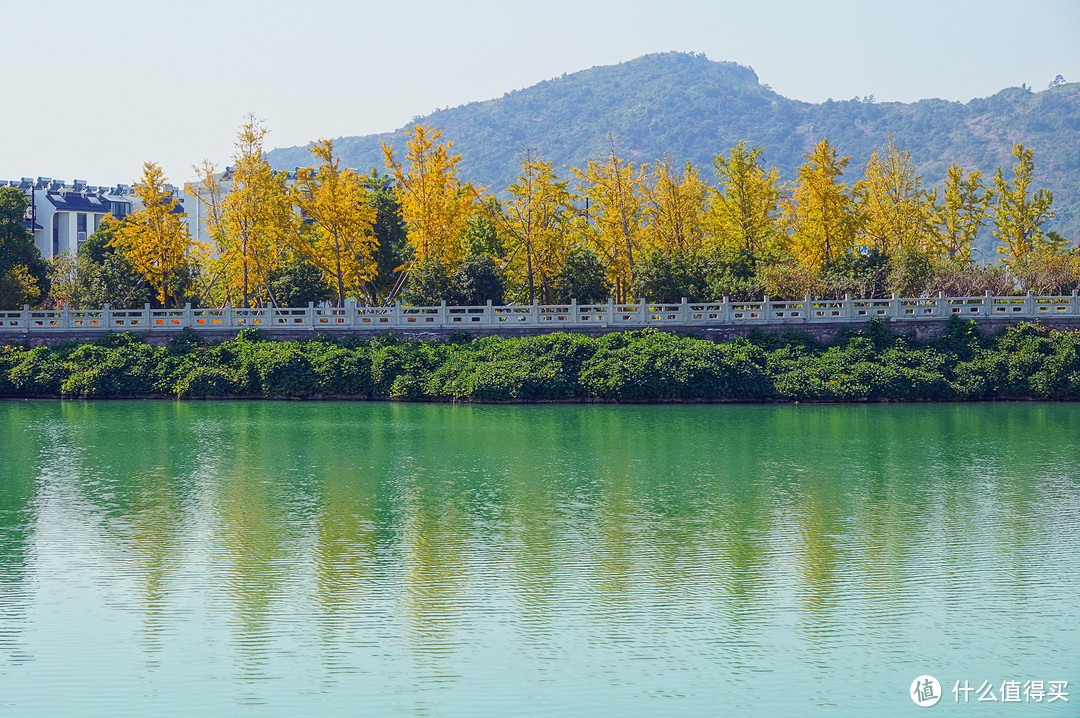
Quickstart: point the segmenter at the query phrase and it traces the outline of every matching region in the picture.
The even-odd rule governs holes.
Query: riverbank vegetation
[[[0,347],[0,397],[338,398],[483,402],[504,401],[934,401],[1004,399],[1080,399],[1080,332],[1054,330],[1026,322],[994,336],[982,336],[972,323],[953,318],[939,339],[925,343],[891,333],[875,320],[860,330],[845,330],[832,345],[822,345],[802,335],[762,333],[722,343],[648,330],[612,333],[598,338],[562,332],[527,338],[472,338],[460,333],[447,342],[403,340],[385,334],[371,339],[315,337],[305,342],[263,341],[258,330],[243,330],[235,340],[206,344],[187,330],[165,347],[153,347],[134,334],[111,334],[95,342],[34,348]]]
[[[76,256],[63,256],[54,265],[51,287],[42,280],[34,291],[0,291],[0,301],[11,307],[26,301],[73,308],[176,305],[293,306],[319,302],[383,305],[400,299],[410,304],[557,303],[644,299],[648,301],[782,299],[860,297],[1023,293],[1066,294],[1080,286],[1080,253],[1050,226],[1055,215],[1051,193],[1033,187],[1034,153],[1019,143],[1012,147],[1012,166],[988,178],[953,163],[943,178],[924,181],[908,153],[889,139],[858,173],[826,138],[807,153],[794,181],[783,184],[762,150],[744,142],[714,156],[711,172],[661,159],[642,164],[620,155],[613,137],[605,153],[563,176],[534,150],[523,150],[518,180],[503,190],[475,186],[459,178],[460,158],[434,127],[412,126],[404,152],[385,145],[385,176],[378,167],[367,176],[341,167],[332,140],[323,140],[310,147],[315,166],[290,172],[272,170],[263,152],[266,125],[250,116],[239,131],[232,165],[223,170],[205,163],[187,191],[198,199],[206,244],[194,239],[159,167],[150,161],[136,190],[143,205],[122,220],[105,219]],[[998,263],[973,249],[980,233],[992,232],[998,244]],[[22,209],[12,194],[11,218]],[[12,287],[27,277],[11,272]]]

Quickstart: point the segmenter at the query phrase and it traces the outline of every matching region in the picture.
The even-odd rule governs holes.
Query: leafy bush
[[[925,343],[890,333],[881,322],[871,321],[862,329],[844,330],[832,345],[824,346],[804,336],[760,333],[720,344],[651,330],[613,332],[597,339],[576,333],[554,333],[524,338],[487,337],[476,341],[460,333],[447,342],[405,341],[386,334],[369,339],[317,337],[305,342],[262,341],[258,330],[244,329],[234,340],[206,345],[192,335],[180,335],[165,349],[146,344],[135,334],[110,334],[95,342],[34,348],[0,347],[0,396],[75,396],[88,397],[172,395],[181,397],[314,396],[480,401],[517,401],[589,398],[610,401],[690,400],[897,401],[1008,398],[1080,399],[1080,332],[1066,332],[1024,322],[993,337],[980,336],[972,321],[953,318],[937,340]]]

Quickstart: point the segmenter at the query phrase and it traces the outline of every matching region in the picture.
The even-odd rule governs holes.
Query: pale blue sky
[[[486,99],[566,73],[666,50],[692,51],[754,67],[761,81],[787,97],[811,102],[875,94],[878,101],[911,101],[931,96],[964,101],[1023,83],[1041,90],[1057,75],[1080,82],[1080,0],[909,0],[882,4],[864,0],[748,2],[679,0],[602,2],[558,0],[528,3],[500,0],[384,2],[205,0],[166,3],[152,0],[116,5],[58,0],[46,3],[2,0],[1,50],[6,61],[0,128],[0,179],[41,176],[103,184],[134,181],[144,160],[158,160],[176,185],[191,178],[190,166],[204,158],[226,164],[235,130],[249,110],[268,121],[270,147],[303,144],[315,138],[389,131],[435,109]]]

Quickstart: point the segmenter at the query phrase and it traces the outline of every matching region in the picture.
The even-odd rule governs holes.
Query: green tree
[[[406,229],[402,219],[401,206],[392,187],[392,178],[379,173],[376,168],[362,180],[367,190],[367,202],[376,211],[372,230],[376,243],[374,257],[376,268],[375,278],[371,282],[378,303],[389,304],[396,298],[404,282],[405,275],[404,268],[410,255]]]
[[[300,257],[293,257],[279,265],[269,274],[267,279],[274,296],[285,307],[305,307],[310,302],[318,303],[335,299],[335,292],[327,280],[325,273],[320,268]]]
[[[485,255],[470,255],[465,258],[450,277],[450,286],[453,303],[466,306],[484,305],[489,300],[495,305],[503,305],[505,286],[504,280],[492,257]]]
[[[0,308],[5,309],[21,308],[22,304],[35,304],[49,293],[50,286],[50,266],[35,246],[31,232],[22,223],[29,202],[20,189],[12,187],[0,188]]]
[[[705,273],[700,262],[685,253],[678,250],[657,249],[646,253],[637,263],[632,291],[635,297],[661,303],[679,303],[684,296],[691,301],[702,301],[706,290]]]
[[[567,304],[576,299],[580,304],[592,304],[606,301],[611,295],[612,286],[607,279],[604,266],[596,255],[584,248],[577,248],[570,251],[566,256],[562,267],[555,277],[556,295],[559,302]]]
[[[1001,243],[998,250],[1005,262],[1010,263],[1023,259],[1034,249],[1048,248],[1041,226],[1055,215],[1052,208],[1053,196],[1049,190],[1042,189],[1032,193],[1030,189],[1034,171],[1034,153],[1019,142],[1013,145],[1012,153],[1016,161],[1013,166],[1014,177],[1006,182],[999,166],[994,179],[995,190],[998,199],[994,213],[994,235]]]
[[[107,215],[98,225],[97,230],[87,238],[79,253],[78,262],[86,271],[82,272],[83,282],[80,292],[82,308],[99,308],[108,303],[114,307],[127,308],[139,307],[154,300],[154,293],[146,280],[123,255],[116,251],[114,237],[122,222]]]
[[[434,254],[429,254],[414,263],[409,275],[405,289],[402,296],[406,303],[413,306],[433,306],[445,301],[452,303],[455,294],[452,290],[450,273],[444,263]]]

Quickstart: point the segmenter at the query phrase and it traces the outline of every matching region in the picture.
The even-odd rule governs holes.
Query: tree
[[[429,254],[414,263],[409,273],[403,296],[406,303],[415,306],[430,306],[437,305],[443,301],[453,302],[454,294],[451,288],[451,280],[450,273],[445,264],[435,256]]]
[[[890,134],[882,153],[874,152],[865,169],[865,177],[854,186],[854,194],[864,219],[859,225],[861,245],[891,256],[903,248],[925,249],[929,240],[930,207],[921,183],[922,177],[916,174],[909,151],[897,149]]]
[[[376,211],[372,229],[376,244],[374,255],[377,275],[370,283],[379,304],[390,304],[401,289],[409,250],[406,229],[402,219],[402,209],[392,186],[392,179],[373,168],[371,173],[362,179],[367,191],[367,202]]]
[[[34,243],[32,234],[22,223],[29,202],[21,190],[13,187],[0,188],[0,309],[18,309],[24,304],[35,304],[49,293],[50,285],[50,265],[41,255]]]
[[[169,300],[182,291],[190,274],[190,266],[195,245],[184,221],[186,213],[179,209],[179,202],[167,185],[163,171],[156,162],[145,162],[142,183],[136,185],[134,190],[143,205],[129,214],[113,234],[112,245],[150,285],[163,307],[169,307]]]
[[[754,253],[758,253],[771,246],[779,234],[778,217],[781,195],[778,170],[774,168],[767,171],[760,165],[761,149],[753,148],[744,141],[731,148],[729,156],[716,155],[714,159],[718,188],[710,193],[707,227],[709,233],[721,247],[739,248]]]
[[[79,251],[78,262],[82,282],[80,302],[83,308],[98,308],[107,303],[117,307],[138,307],[154,299],[153,292],[145,277],[137,271],[131,263],[115,249],[114,239],[123,222],[108,215],[98,223],[96,231],[89,236]]]
[[[453,303],[468,306],[484,305],[489,300],[496,305],[503,304],[505,285],[503,278],[493,259],[486,255],[471,255],[466,257],[450,277],[450,287]]]
[[[370,285],[377,272],[374,250],[377,242],[373,232],[376,211],[367,200],[365,187],[354,171],[340,168],[340,160],[333,156],[333,140],[322,139],[309,149],[321,162],[317,170],[301,171],[295,195],[298,205],[306,220],[312,223],[312,231],[294,234],[296,249],[306,260],[319,269],[335,287],[337,306],[344,306],[347,292],[366,295],[370,303],[376,303],[377,296]]]
[[[784,208],[786,221],[791,230],[792,250],[806,267],[822,269],[854,246],[859,220],[853,196],[849,188],[839,180],[851,157],[837,157],[836,150],[824,138],[806,158],[807,162],[798,168],[798,179]]]
[[[636,252],[640,243],[642,211],[641,198],[644,169],[617,156],[613,139],[609,135],[609,153],[600,160],[589,160],[584,171],[573,170],[579,180],[579,189],[591,203],[592,208],[588,219],[592,219],[592,225],[586,227],[588,241],[595,247],[607,266],[608,275],[614,284],[617,301],[623,301],[625,293],[632,283]]]
[[[521,165],[520,177],[509,188],[510,199],[505,203],[504,224],[510,240],[510,270],[523,276],[530,305],[536,301],[535,285],[538,277],[542,287],[544,302],[550,302],[554,281],[568,249],[568,229],[573,210],[573,196],[568,187],[568,181],[559,180],[550,163],[532,156],[531,150],[527,150]]]
[[[676,249],[656,249],[646,253],[638,263],[632,291],[636,297],[660,303],[679,303],[684,296],[691,301],[700,301],[704,298],[706,290],[705,269],[696,258]]]
[[[611,285],[607,280],[603,264],[595,254],[585,248],[576,248],[566,254],[562,267],[555,277],[556,292],[559,303],[567,304],[576,299],[580,304],[591,304],[606,301],[611,295]]]
[[[461,156],[449,154],[453,143],[438,144],[442,132],[422,125],[414,125],[405,132],[408,138],[405,165],[395,158],[392,146],[382,143],[386,165],[396,180],[395,192],[402,209],[402,216],[408,231],[408,242],[413,251],[412,262],[419,263],[430,256],[452,268],[460,262],[464,255],[460,242],[460,236],[474,210],[473,203],[479,192],[469,184],[461,182],[457,175],[457,166]]]
[[[936,202],[936,192],[931,195],[933,199],[932,219],[935,235],[935,248],[937,254],[951,260],[958,260],[965,263],[970,262],[972,246],[987,218],[989,205],[995,195],[981,182],[981,171],[973,171],[964,176],[963,169],[953,162],[948,169],[943,192],[943,201],[939,206]]]
[[[643,185],[644,244],[650,249],[669,250],[695,254],[701,251],[703,243],[703,217],[705,208],[706,186],[691,164],[687,163],[680,174],[668,157],[652,166]]]
[[[287,173],[273,171],[263,153],[263,144],[268,131],[260,119],[248,114],[238,133],[233,158],[234,166],[219,176],[213,165],[206,163],[196,169],[198,180],[189,190],[203,202],[208,232],[216,241],[219,257],[214,277],[225,277],[225,298],[230,300],[237,294],[243,306],[261,304],[266,297],[277,304],[267,284],[267,275],[287,256],[286,247],[297,230],[297,221],[286,183]]]
[[[328,283],[324,272],[318,267],[299,257],[293,257],[279,265],[268,275],[268,282],[276,299],[285,307],[305,307],[311,302],[317,303],[334,299],[336,295],[332,287]]]
[[[1001,243],[997,250],[1007,264],[1023,259],[1034,249],[1048,248],[1041,228],[1043,224],[1054,216],[1052,205],[1053,197],[1051,191],[1043,189],[1029,194],[1034,171],[1033,151],[1026,149],[1022,143],[1015,143],[1011,152],[1016,160],[1013,166],[1014,177],[1009,181],[1004,180],[1001,168],[997,168],[994,183],[997,199],[994,214],[994,235]]]

